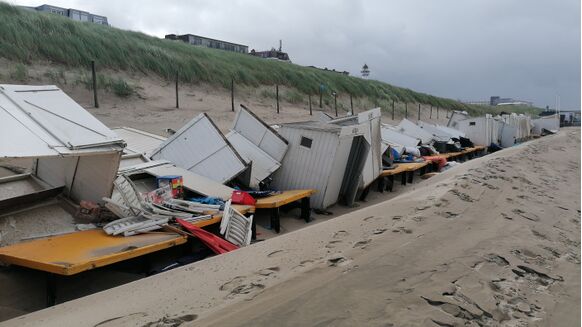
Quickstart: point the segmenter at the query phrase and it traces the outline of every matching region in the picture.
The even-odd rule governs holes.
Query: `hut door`
[[[370,146],[363,136],[355,136],[353,139],[342,183],[340,190],[340,202],[351,207],[355,201],[355,200],[359,185],[361,175],[370,150]]]

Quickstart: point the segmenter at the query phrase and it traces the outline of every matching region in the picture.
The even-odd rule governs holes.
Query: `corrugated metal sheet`
[[[123,142],[118,136],[70,98],[56,86],[36,86],[0,85],[0,121],[3,125],[0,129],[0,139],[13,140],[9,142],[1,142],[0,157],[33,157],[63,155],[83,154],[99,151],[115,152],[120,150],[123,146]]]
[[[141,154],[147,157],[163,143],[167,139],[161,136],[150,133],[140,130],[128,127],[119,127],[112,129],[118,136],[126,142],[126,146],[124,150],[124,154]]]
[[[225,135],[228,140],[237,151],[243,158],[247,162],[251,164],[251,172],[249,184],[250,187],[255,189],[259,187],[259,183],[273,174],[281,165],[281,163],[274,159],[260,148],[256,145],[234,130]],[[286,143],[284,148],[287,148]]]
[[[200,114],[169,138],[157,149],[152,154],[152,159],[163,159],[168,160],[174,163],[178,166],[221,183],[225,183],[233,179],[247,169],[246,163],[233,147],[229,143],[226,139],[206,114]]]
[[[301,122],[299,123],[282,124],[278,131],[289,143],[289,149],[282,163],[281,167],[274,175],[273,185],[280,190],[297,189],[314,189],[318,191],[311,198],[311,204],[313,208],[324,209],[337,202],[352,142],[354,135],[363,135],[364,131],[360,125],[343,127],[319,122]],[[302,137],[311,139],[311,147],[301,145]]]
[[[243,105],[242,104],[234,120],[232,130],[237,132],[262,150],[278,162],[282,162],[288,147],[288,142],[276,131],[268,125]]]

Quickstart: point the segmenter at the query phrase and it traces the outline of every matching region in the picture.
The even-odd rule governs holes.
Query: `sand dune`
[[[46,326],[178,326],[327,326],[571,326],[580,325],[580,129],[564,129],[557,135],[542,138],[471,161],[432,178],[414,190],[390,200],[331,220],[223,255],[5,322],[7,326],[41,325]]]

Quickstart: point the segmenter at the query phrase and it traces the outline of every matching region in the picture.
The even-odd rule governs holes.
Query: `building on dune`
[[[109,25],[107,17],[90,13],[82,10],[70,8],[64,8],[46,4],[35,7],[21,6],[23,8],[36,11],[50,13],[66,17],[73,20],[83,22],[89,22],[102,25]]]
[[[175,35],[177,34],[169,34],[165,35],[165,39],[178,40],[192,45],[215,49],[247,54],[248,52],[248,46],[240,44],[219,40],[197,35],[191,34]]]

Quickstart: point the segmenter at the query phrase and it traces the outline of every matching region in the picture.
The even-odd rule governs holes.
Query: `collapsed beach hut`
[[[83,200],[102,202],[102,198],[110,196],[116,176],[124,143],[119,137],[55,86],[36,86],[0,85],[0,140],[0,161],[18,162],[32,166],[24,172],[0,178],[0,215],[10,213],[7,219],[12,220],[10,233],[1,233],[0,245],[9,245],[28,238],[75,231],[75,219],[73,215],[78,204]]]
[[[227,139],[246,162],[250,164],[250,178],[248,186],[254,189],[258,189],[268,184],[268,178],[279,168],[288,148],[288,142],[277,132],[244,106],[241,105],[235,117],[231,131],[226,136]]]
[[[446,141],[451,138],[440,139],[439,137],[435,137],[432,133],[428,132],[412,122],[406,119],[402,119],[402,120],[396,127],[398,131],[409,136],[420,139],[423,144],[428,144],[434,140]]]
[[[432,134],[435,139],[440,140],[447,140],[453,138],[465,137],[464,133],[460,131],[442,126],[435,125],[421,121],[416,124],[421,128]]]
[[[471,118],[469,114],[465,111],[458,111],[454,110],[450,115],[449,120],[447,124],[448,127],[454,127],[455,124],[453,123],[464,120]]]
[[[469,138],[475,145],[488,146],[492,144],[501,144],[499,139],[501,127],[505,124],[495,119],[488,113],[486,116],[482,117],[471,118],[463,120],[453,121],[451,127],[456,129],[465,134],[465,137]]]
[[[295,189],[314,189],[318,191],[311,198],[311,206],[316,209],[324,209],[336,203],[339,198],[342,203],[350,205],[354,203],[360,179],[370,148],[364,136],[367,125],[358,125],[342,126],[321,122],[310,121],[282,124],[278,131],[289,143],[289,148],[280,168],[273,176],[273,185],[280,190]]]
[[[364,189],[370,185],[375,181],[382,171],[382,144],[381,121],[381,112],[380,108],[376,108],[360,113],[355,116],[344,117],[327,121],[329,123],[342,126],[365,125],[364,136],[370,147],[362,175],[360,185],[360,189]]]
[[[545,116],[532,120],[533,127],[532,130],[532,134],[538,135],[542,135],[545,130],[554,133],[558,131],[560,126],[560,122],[559,118],[557,114]]]
[[[31,178],[42,183],[44,187],[28,194],[19,194],[16,198],[12,198],[12,203],[20,204],[28,198],[43,198],[37,193],[54,194],[56,189],[60,189],[68,197],[75,201],[88,200],[99,202],[102,197],[111,195],[112,182],[115,178],[124,144],[123,140],[55,86],[36,86],[0,85],[0,137],[3,141],[0,146],[0,158],[29,158],[33,160],[32,173],[17,180],[21,183],[25,179]]]
[[[401,133],[396,127],[386,124],[382,124],[381,131],[383,145],[382,148],[382,154],[390,146],[396,149],[399,153],[403,152],[404,147],[414,147],[418,146],[422,141],[418,138],[414,137]]]
[[[156,150],[167,138],[140,130],[128,127],[119,127],[112,129],[118,136],[126,142],[126,147],[124,148],[122,158],[120,163],[120,167],[126,167],[150,161],[150,157],[154,150]]]
[[[174,134],[163,142],[151,155],[151,159],[160,160],[167,160],[189,171],[221,183],[227,183],[238,177],[241,178],[243,183],[248,184],[248,174],[242,174],[247,171],[247,164],[241,156],[233,147],[207,115],[203,113],[193,119]]]

